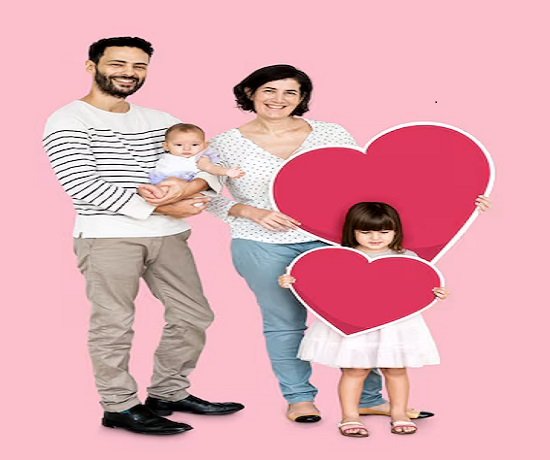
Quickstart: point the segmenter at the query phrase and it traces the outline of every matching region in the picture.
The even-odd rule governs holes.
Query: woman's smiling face
[[[278,80],[268,82],[258,88],[250,98],[254,104],[254,109],[259,118],[263,118],[276,119],[289,117],[300,103],[302,98],[299,83],[291,78]]]

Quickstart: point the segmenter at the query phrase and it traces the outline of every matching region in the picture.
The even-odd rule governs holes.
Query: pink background
[[[469,456],[510,458],[542,450],[548,418],[542,384],[547,363],[545,335],[548,317],[544,258],[538,254],[547,248],[547,201],[541,200],[548,173],[548,9],[546,1],[523,1],[520,8],[501,1],[339,1],[324,8],[319,2],[288,1],[170,2],[159,0],[150,3],[94,1],[82,4],[63,0],[40,3],[14,2],[3,16],[2,34],[3,144],[4,197],[2,363],[2,445],[9,458],[111,459],[186,458],[333,458],[337,455],[381,455],[414,459],[457,459]],[[478,219],[458,244],[438,263],[453,293],[452,298],[425,314],[444,358],[441,366],[412,371],[412,405],[437,412],[436,418],[422,422],[416,437],[390,436],[387,418],[366,419],[373,435],[367,440],[347,439],[337,435],[338,408],[335,391],[338,371],[317,367],[313,380],[321,389],[318,401],[324,420],[308,427],[290,423],[283,417],[285,406],[267,363],[256,302],[230,264],[228,227],[208,214],[193,219],[192,244],[207,293],[218,316],[197,370],[193,375],[193,393],[205,398],[242,401],[247,410],[233,416],[212,418],[180,414],[173,418],[191,423],[197,429],[181,436],[163,438],[139,436],[99,427],[101,415],[86,348],[88,309],[82,278],[75,267],[71,237],[73,211],[69,200],[56,182],[40,143],[44,120],[53,110],[87,92],[90,82],[83,66],[88,45],[99,37],[136,34],[151,40],[156,48],[147,84],[131,101],[167,111],[204,127],[211,136],[250,119],[234,108],[231,87],[256,67],[277,63],[291,63],[307,71],[314,80],[315,90],[310,118],[342,123],[363,143],[383,129],[408,121],[431,120],[456,125],[480,139],[495,159],[497,173],[492,211]],[[132,367],[143,393],[151,374],[152,354],[161,329],[161,307],[144,288],[139,297]]]

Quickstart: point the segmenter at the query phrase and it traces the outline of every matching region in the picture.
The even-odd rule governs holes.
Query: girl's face
[[[371,230],[355,230],[355,238],[358,243],[358,249],[368,252],[382,252],[387,251],[395,236],[395,230],[381,230],[377,231]]]

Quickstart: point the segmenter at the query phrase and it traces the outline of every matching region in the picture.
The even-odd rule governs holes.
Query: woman
[[[289,291],[279,287],[277,280],[292,260],[303,252],[325,244],[297,230],[301,224],[291,217],[273,210],[270,203],[270,183],[275,173],[286,160],[301,150],[327,144],[338,145],[357,145],[352,136],[343,128],[337,124],[308,120],[300,117],[307,112],[312,90],[311,80],[305,73],[289,65],[274,65],[258,69],[233,88],[237,103],[242,110],[255,112],[255,118],[239,128],[229,130],[213,139],[211,145],[216,149],[227,166],[242,168],[247,175],[238,179],[227,179],[227,186],[236,201],[219,196],[212,200],[209,209],[231,225],[233,262],[237,270],[255,294],[261,309],[268,354],[283,394],[288,403],[287,417],[292,421],[309,423],[320,421],[320,413],[313,403],[317,390],[309,381],[311,370],[310,364],[297,358],[297,351],[305,330],[306,310]],[[378,373],[370,373],[361,400],[361,414],[389,415],[389,407],[381,395],[381,379]],[[410,418],[423,418],[434,414],[410,410]]]

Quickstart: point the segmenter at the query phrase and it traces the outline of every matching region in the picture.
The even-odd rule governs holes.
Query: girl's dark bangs
[[[392,218],[386,214],[379,216],[363,216],[363,218],[358,221],[355,227],[356,230],[369,231],[392,230],[396,230],[396,225]]]

